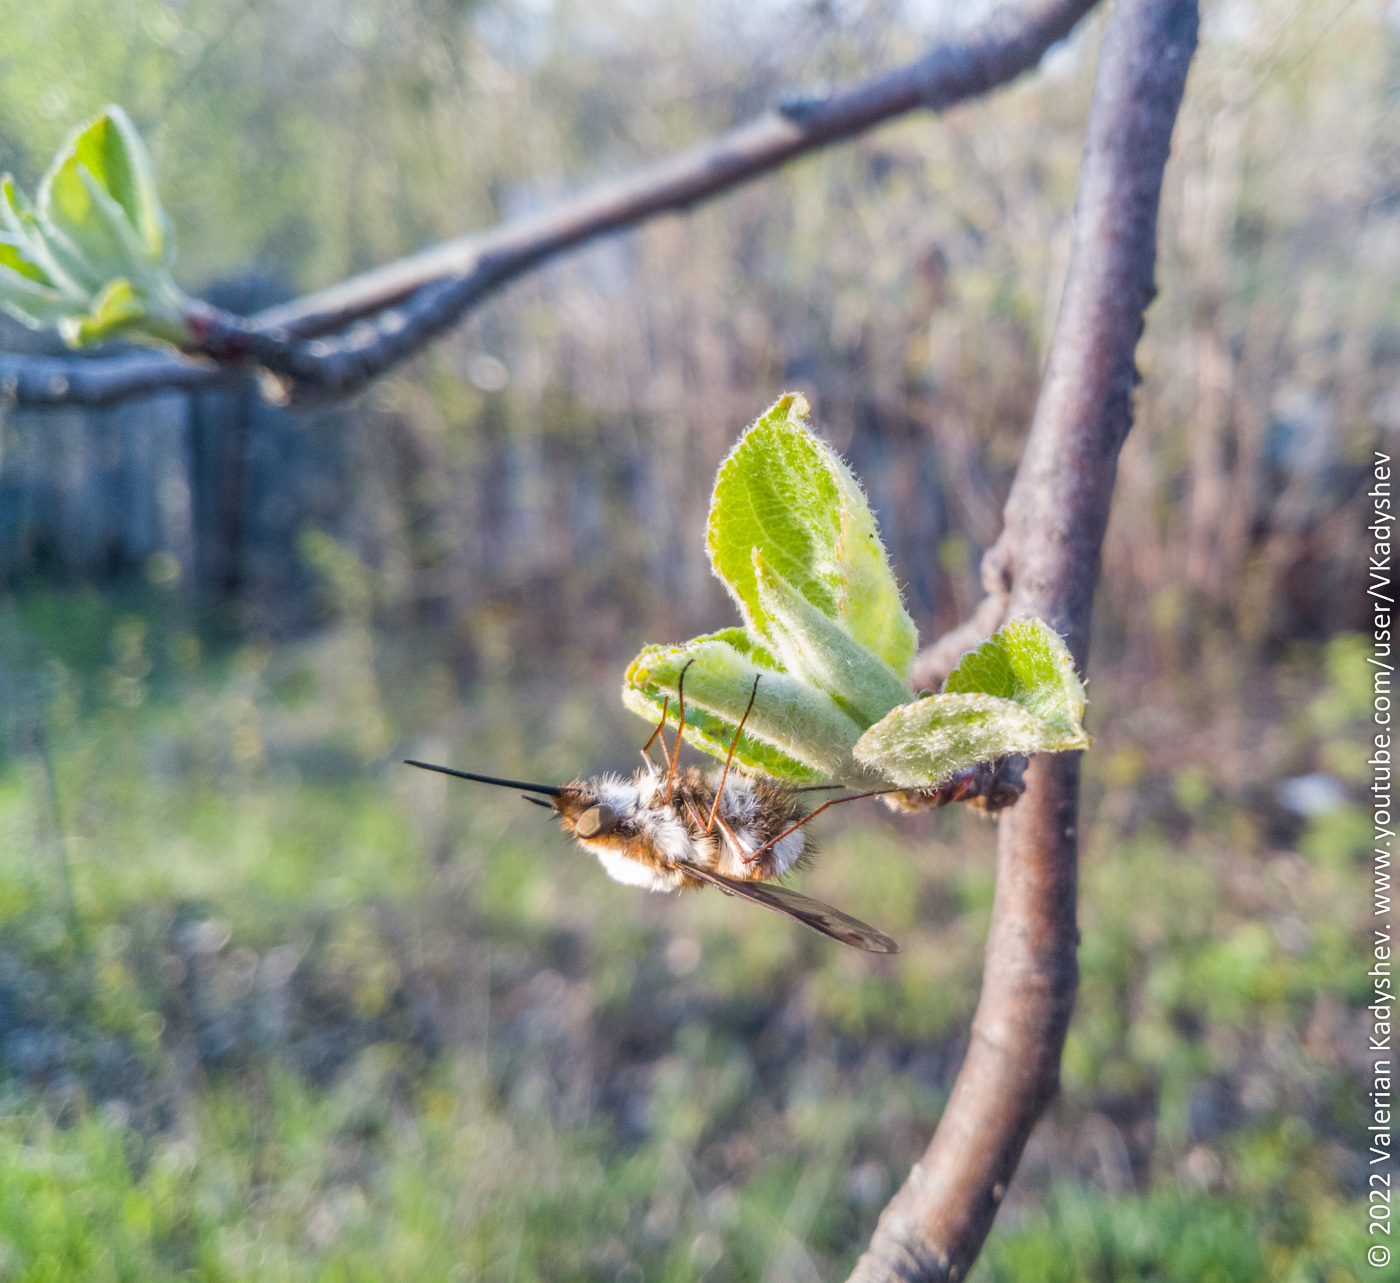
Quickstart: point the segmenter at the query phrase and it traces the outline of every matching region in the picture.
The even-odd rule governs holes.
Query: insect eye
[[[606,804],[598,804],[583,812],[576,824],[576,833],[583,838],[593,838],[610,832],[617,826],[618,817]]]

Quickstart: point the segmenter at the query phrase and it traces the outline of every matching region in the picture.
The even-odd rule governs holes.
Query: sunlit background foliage
[[[255,389],[189,403],[173,396],[103,414],[8,415],[0,461],[0,1278],[828,1280],[842,1277],[936,1122],[966,1042],[991,900],[991,829],[953,815],[897,820],[875,809],[821,822],[822,857],[802,885],[898,936],[902,955],[872,960],[718,897],[650,898],[611,883],[520,802],[396,767],[409,754],[547,780],[632,763],[644,730],[616,698],[623,667],[639,646],[734,622],[702,556],[701,527],[715,465],[746,421],[791,387],[865,480],[925,639],[968,612],[1028,419],[1062,280],[1099,17],[1021,86],[937,120],[910,119],[696,212],[596,246],[511,288],[453,336],[349,406],[296,415],[258,405]],[[1374,0],[1210,3],[1166,182],[1159,286],[1140,360],[1145,379],[1108,539],[1091,664],[1079,998],[1059,1100],[1035,1136],[982,1264],[983,1280],[1362,1278],[1363,1266],[1364,770],[1363,469],[1400,425],[1400,40],[1394,11]],[[544,203],[749,116],[785,88],[841,80],[910,56],[970,8],[885,4],[127,2],[2,0],[0,162],[30,188],[70,124],[117,100],[149,139],[181,244],[180,285],[250,309]]]

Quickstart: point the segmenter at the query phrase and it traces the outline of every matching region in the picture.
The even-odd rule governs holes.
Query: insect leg
[[[662,803],[669,806],[685,723],[685,712],[683,692],[684,677],[689,668],[695,662],[692,658],[681,669],[678,679],[678,702],[679,706],[677,739],[674,752],[670,759],[666,791]]]
[[[715,793],[713,806],[705,832],[712,832],[716,822],[720,799],[741,733],[754,704],[761,674],[755,676],[750,699],[745,712],[737,728],[729,749],[721,779]]]
[[[803,826],[823,811],[835,805],[880,795],[908,791],[900,788],[887,788],[857,793],[827,801],[768,841],[744,858],[745,863],[752,863],[787,836]]]
[[[705,829],[703,816],[700,810],[688,796],[683,802],[695,834],[708,834],[709,830]],[[690,868],[695,866],[688,864],[684,867]],[[738,847],[742,851],[743,847]]]
[[[724,818],[716,814],[713,818],[740,857],[742,862],[746,864],[751,863],[761,855],[764,848],[752,854],[747,854],[743,843]]]
[[[661,744],[661,751],[669,769],[671,758],[663,733],[669,707],[669,694],[664,698],[662,714],[660,722],[647,742],[640,751],[648,766],[652,766],[649,756],[649,750],[653,742],[660,736]]]

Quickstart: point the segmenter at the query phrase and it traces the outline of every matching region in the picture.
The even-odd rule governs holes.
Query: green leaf
[[[148,319],[146,310],[136,295],[130,282],[124,278],[118,278],[109,282],[94,300],[90,312],[82,316],[66,316],[59,321],[59,329],[65,341],[74,347],[105,341],[137,328]]]
[[[8,240],[0,238],[0,308],[20,322],[33,328],[55,327],[63,317],[71,312],[71,304],[62,293],[34,274],[33,265],[28,263]]]
[[[22,256],[45,274],[51,284],[80,306],[84,306],[97,282],[88,279],[88,269],[70,254],[68,260],[61,261],[45,237],[32,206],[7,173],[0,180],[0,227]]]
[[[166,270],[174,249],[167,220],[160,206],[149,157],[131,122],[119,108],[111,107],[70,134],[42,181],[36,210],[7,175],[0,181],[0,306],[29,325],[55,328],[71,346],[82,346],[116,337],[186,346],[195,338],[186,319],[187,303]]]
[[[718,470],[706,540],[714,571],[727,585],[744,618],[758,636],[772,640],[774,625],[759,595],[752,551],[757,548],[768,565],[820,612],[841,624],[855,642],[874,654],[901,679],[907,676],[917,645],[917,633],[904,607],[872,514],[858,483],[837,455],[805,426],[808,405],[804,397],[792,393],[779,400],[743,436]]]
[[[758,601],[767,619],[773,644],[786,670],[795,677],[821,688],[863,728],[880,719],[894,706],[911,701],[913,691],[881,659],[855,641],[843,627],[812,604],[768,564],[757,547],[752,553]]]
[[[163,266],[169,254],[166,218],[161,210],[149,156],[131,121],[119,107],[111,106],[70,134],[40,184],[37,215],[50,240],[68,244],[103,280],[131,271],[136,260],[153,267]],[[112,203],[129,235],[114,232],[109,210],[104,210],[104,197]]]
[[[1086,702],[1085,691],[1064,640],[1039,618],[1024,618],[1010,622],[962,658],[943,686],[944,693],[987,693],[1013,701],[1057,727],[1070,737],[1083,735],[1082,720]]]
[[[897,708],[863,734],[854,751],[857,760],[904,788],[930,787],[946,780],[958,770],[1013,753],[1031,753],[1087,747],[1087,738],[1070,739],[1061,730],[1012,701],[985,694],[939,694]]]
[[[751,634],[741,627],[730,627],[693,640],[700,641],[708,639],[720,641],[732,647],[760,668],[784,671],[783,666],[777,657],[755,640]]]
[[[110,194],[105,190],[85,167],[79,167],[78,176],[92,200],[94,210],[119,248],[124,264],[140,264],[145,258],[145,248],[140,241],[135,230],[127,220],[126,212]]]
[[[855,759],[903,787],[928,787],[942,782],[958,770],[1013,753],[1054,752],[1088,748],[1090,741],[1081,724],[1086,696],[1064,641],[1038,618],[1013,621],[962,658],[940,693],[894,709],[862,736],[855,749]]]
[[[850,755],[862,729],[822,691],[800,681],[774,665],[770,656],[740,629],[730,629],[673,647],[656,646],[645,649],[628,669],[623,690],[623,703],[655,724],[660,721],[664,698],[670,697],[668,724],[676,726],[680,671],[692,660],[685,676],[686,739],[713,756],[724,757],[753,692],[755,676],[759,678],[759,693],[736,750],[735,761],[745,767],[783,779],[805,782],[863,777]]]
[[[33,222],[34,214],[32,207],[22,191],[18,188],[11,174],[7,173],[0,177],[0,221],[8,233],[18,236],[25,236],[24,227]]]
[[[39,266],[31,261],[26,254],[24,246],[8,235],[0,234],[0,265],[30,280],[52,288],[52,283],[46,272]]]

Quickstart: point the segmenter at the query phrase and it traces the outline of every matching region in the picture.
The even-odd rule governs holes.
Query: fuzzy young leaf
[[[855,641],[880,659],[901,679],[906,677],[917,646],[917,634],[903,604],[870,508],[857,482],[838,456],[805,426],[809,406],[803,396],[790,394],[777,401],[744,435],[720,466],[712,501],[706,545],[716,574],[726,583],[745,620],[758,636],[772,638],[771,621],[759,594],[752,554],[756,547],[767,563],[817,609],[842,625]]]
[[[1069,738],[1083,737],[1082,719],[1086,702],[1085,692],[1063,639],[1038,618],[1025,618],[1012,621],[963,657],[944,683],[943,693],[987,693],[1012,701],[1057,727]]]
[[[645,649],[629,666],[623,691],[624,704],[655,724],[660,721],[664,697],[670,696],[669,722],[674,727],[678,709],[679,676],[688,661],[693,661],[685,675],[686,738],[697,747],[722,758],[748,705],[755,677],[759,678],[758,695],[736,750],[735,761],[749,769],[797,782],[864,777],[850,753],[862,730],[826,693],[787,674],[740,629],[730,629],[674,647],[655,646]]]
[[[880,719],[892,708],[913,698],[911,689],[874,653],[857,643],[841,625],[813,605],[770,565],[757,548],[752,550],[757,597],[768,623],[769,635],[787,672],[822,689],[863,728]]]
[[[0,227],[17,254],[69,300],[83,307],[99,282],[89,278],[85,267],[69,246],[66,258],[58,256],[45,237],[37,216],[28,200],[15,184],[11,175],[0,176]]]
[[[864,734],[854,750],[857,760],[905,787],[924,787],[941,783],[959,769],[1014,753],[1055,752],[1087,748],[1090,741],[1081,724],[1086,696],[1064,641],[1038,618],[1013,621],[966,655],[944,685],[943,692],[894,709]]]
[[[0,307],[9,315],[32,328],[55,327],[71,310],[71,305],[62,293],[52,287],[43,276],[35,272],[32,265],[17,252],[12,244],[0,237]]]
[[[34,328],[55,325],[68,308],[68,301],[41,266],[33,261],[23,236],[0,232],[0,307],[13,317]]]
[[[25,252],[25,247],[13,237],[0,233],[0,266],[23,277],[27,280],[52,289],[52,283],[47,273],[38,265],[32,262]]]
[[[136,295],[130,282],[122,277],[109,282],[93,301],[91,310],[83,316],[64,316],[59,322],[59,332],[70,346],[79,347],[113,339],[142,325],[148,320],[146,310]]]
[[[119,108],[111,107],[70,134],[42,181],[36,207],[31,206],[8,175],[0,179],[0,307],[31,326],[56,329],[71,346],[79,347],[117,337],[185,346],[195,336],[186,317],[187,304],[167,271],[174,244],[156,191],[150,159],[132,123]]]
[[[12,175],[6,173],[0,180],[0,223],[6,233],[22,245],[33,232],[35,217],[31,204],[15,183]]]
[[[129,271],[135,256],[151,267],[165,264],[168,252],[166,220],[160,206],[149,156],[133,124],[119,107],[110,106],[97,117],[72,131],[41,182],[37,204],[40,223],[55,231],[107,280]],[[109,213],[102,208],[104,197],[112,203],[129,232],[129,238],[114,230]]]
[[[855,747],[855,759],[904,788],[923,788],[942,783],[959,770],[1013,753],[1051,752],[1087,746],[1083,737],[1072,742],[1060,729],[1012,701],[985,694],[939,694],[898,707],[865,733]]]

